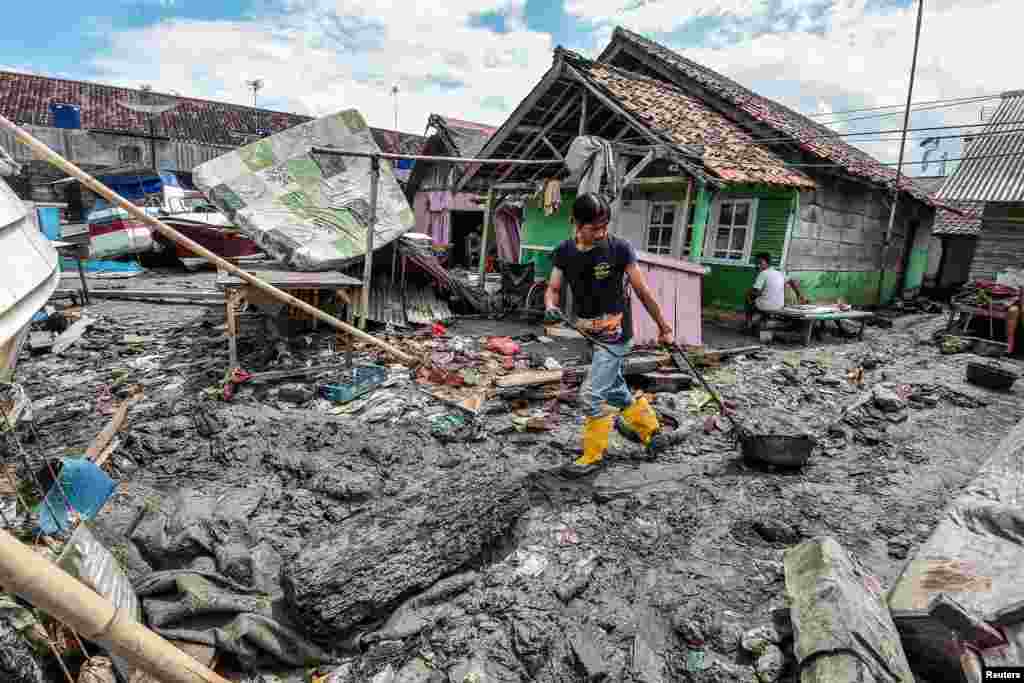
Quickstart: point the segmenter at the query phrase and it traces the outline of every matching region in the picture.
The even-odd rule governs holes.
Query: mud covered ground
[[[83,451],[109,419],[95,409],[101,386],[125,393],[133,383],[145,387],[112,461],[119,489],[95,525],[136,580],[156,569],[213,568],[284,596],[282,609],[315,640],[338,653],[335,681],[419,681],[754,680],[753,660],[739,645],[741,633],[768,622],[784,602],[782,552],[789,546],[823,533],[837,539],[888,586],[932,529],[940,512],[1024,411],[1020,390],[994,393],[963,382],[969,354],[941,355],[930,339],[942,316],[906,317],[891,330],[869,328],[862,342],[827,341],[811,348],[782,346],[724,363],[707,375],[743,416],[768,408],[782,410],[822,437],[821,445],[800,472],[775,471],[742,462],[726,423],[706,434],[704,416],[695,412],[699,391],[657,395],[658,409],[674,416],[690,436],[652,461],[617,434],[605,468],[587,479],[567,479],[557,469],[580,453],[578,412],[572,404],[558,403],[551,432],[519,433],[505,401],[487,403],[481,434],[467,442],[443,443],[430,432],[429,418],[448,409],[415,390],[403,372],[358,414],[335,414],[317,401],[300,406],[281,400],[279,385],[242,388],[231,403],[201,397],[201,391],[222,379],[227,353],[218,309],[103,301],[89,309],[102,320],[66,355],[23,358],[18,377],[35,401],[38,441],[23,433],[26,449],[51,456]],[[886,414],[869,402],[842,419],[843,409],[884,381],[913,397],[902,410]],[[359,609],[338,611],[319,603],[303,580],[333,581]],[[332,334],[294,337],[296,358],[326,359]],[[705,671],[689,672],[684,637],[706,639]],[[278,369],[254,338],[241,349],[252,371]],[[305,681],[308,670],[260,671],[263,680]],[[215,520],[190,516],[194,500],[213,501]],[[848,382],[848,369],[865,366],[863,387]],[[314,570],[319,554],[335,569],[328,579]],[[364,558],[375,567],[348,567],[346,558]],[[238,680],[252,680],[253,672],[227,672]],[[452,548],[447,559],[431,548]]]

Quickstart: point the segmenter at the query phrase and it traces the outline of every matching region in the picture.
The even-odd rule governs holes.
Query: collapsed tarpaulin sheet
[[[193,172],[194,182],[207,198],[265,252],[297,271],[319,271],[340,269],[365,256],[369,208],[371,159],[311,152],[313,147],[332,148],[349,152],[376,153],[380,151],[362,115],[352,108],[281,132],[199,165]],[[415,217],[389,163],[381,164],[374,234],[375,249],[386,245],[414,226]]]
[[[60,471],[56,482],[51,486],[44,499],[37,507],[39,518],[39,526],[43,533],[51,535],[71,528],[69,504],[81,519],[88,520],[95,516],[113,493],[117,485],[103,470],[90,461],[83,458],[62,458]]]
[[[934,531],[902,573],[889,597],[889,606],[904,643],[908,656],[918,672],[938,680],[960,669],[962,645],[975,639],[970,634],[954,634],[953,626],[932,614],[930,608],[937,598],[953,601],[969,614],[1003,630],[1008,642],[1002,648],[986,648],[984,643],[974,645],[985,665],[1019,664],[1024,656],[1024,583],[1021,579],[1021,568],[1024,564],[1024,511],[1019,493],[1024,490],[1024,422],[1020,422],[1003,440],[975,478],[946,510]]]
[[[218,574],[183,570],[157,571],[137,583],[136,592],[141,599],[149,626],[157,633],[169,639],[203,644],[236,655],[244,666],[253,669],[282,664],[296,667],[311,666],[336,661],[330,655],[306,640],[286,622],[281,596],[277,598],[237,583]]]

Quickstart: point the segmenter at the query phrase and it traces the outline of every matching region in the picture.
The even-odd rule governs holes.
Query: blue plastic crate
[[[345,371],[341,374],[344,381],[336,383],[324,384],[319,387],[319,392],[322,397],[330,401],[343,404],[349,402],[374,390],[388,379],[389,372],[387,368],[375,365],[362,365],[353,367],[352,371]]]

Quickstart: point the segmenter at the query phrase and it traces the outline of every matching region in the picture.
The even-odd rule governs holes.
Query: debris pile
[[[636,349],[624,369],[632,388],[648,394],[666,429],[652,453],[616,432],[604,467],[583,478],[569,479],[560,472],[580,452],[578,388],[587,372],[586,344],[528,326],[468,318],[411,330],[384,329],[380,337],[423,362],[416,369],[395,365],[368,343],[340,344],[333,332],[299,327],[276,348],[249,334],[238,339],[242,369],[229,370],[224,318],[220,311],[108,302],[66,315],[66,332],[86,316],[93,321],[66,350],[26,350],[16,384],[0,400],[22,416],[4,435],[6,473],[0,480],[4,526],[52,558],[102,558],[125,578],[99,591],[115,600],[134,600],[138,619],[230,680],[346,682],[517,681],[782,681],[825,668],[899,679],[908,671],[880,591],[895,584],[905,561],[926,541],[954,489],[966,483],[1019,412],[1015,392],[992,392],[964,382],[965,357],[918,343],[927,326],[910,333],[871,331],[867,341],[794,349],[685,350],[722,401],[721,408],[699,379],[660,349]],[[47,643],[53,641],[72,675],[102,677],[111,669],[130,681],[116,657],[106,667],[103,648],[76,637],[9,596],[0,596],[0,637],[27,656],[10,680],[53,681],[64,677]],[[757,432],[813,438],[816,447],[800,469],[764,467],[744,459],[732,419]],[[75,514],[62,513],[60,491],[83,463],[116,485],[95,509],[69,498]],[[56,519],[52,534],[38,537],[40,522]]]

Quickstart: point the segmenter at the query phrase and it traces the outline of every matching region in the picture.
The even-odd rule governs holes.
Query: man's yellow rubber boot
[[[611,432],[614,425],[614,415],[606,415],[599,417],[588,417],[585,422],[583,430],[583,455],[575,460],[575,464],[581,466],[587,466],[596,464],[601,461],[608,446]]]
[[[655,433],[661,428],[657,415],[644,396],[642,396],[622,412],[622,417],[626,424],[641,440],[645,446],[649,444]]]

